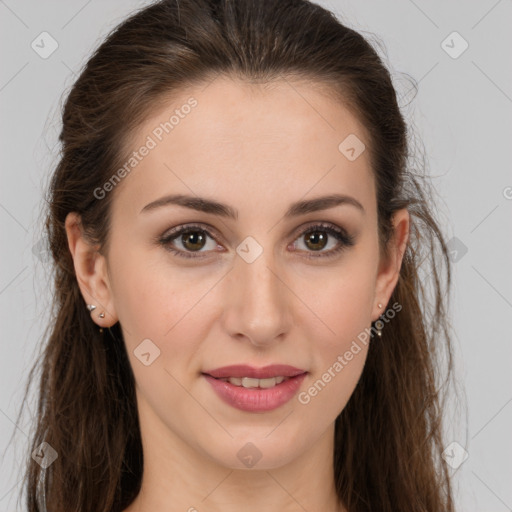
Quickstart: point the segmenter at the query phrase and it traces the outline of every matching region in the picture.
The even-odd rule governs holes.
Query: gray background
[[[442,199],[440,214],[445,232],[452,241],[455,281],[451,312],[457,360],[457,376],[467,401],[467,416],[463,404],[452,399],[448,409],[452,417],[447,426],[447,445],[454,440],[460,445],[450,454],[460,458],[464,447],[469,458],[453,472],[458,494],[459,511],[512,511],[512,441],[511,331],[512,307],[512,200],[511,145],[512,77],[511,40],[512,2],[508,0],[457,1],[398,0],[391,2],[333,0],[319,3],[336,12],[350,26],[382,40],[399,94],[412,100],[405,113],[425,145],[436,187]],[[60,106],[78,71],[107,32],[135,8],[145,5],[143,1],[28,1],[0,0],[0,28],[2,63],[0,71],[1,155],[0,220],[0,315],[2,323],[0,409],[0,511],[22,510],[16,504],[33,406],[14,426],[27,376],[40,346],[50,298],[45,271],[48,256],[39,242],[41,235],[41,195],[57,157]],[[45,60],[30,46],[45,30],[59,43],[56,51]],[[404,73],[419,81],[419,92],[414,99],[408,97],[410,85]],[[463,49],[463,40],[451,35],[455,30],[470,45],[458,58],[448,55]]]

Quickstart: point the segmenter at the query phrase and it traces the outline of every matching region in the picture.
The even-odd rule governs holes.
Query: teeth
[[[261,388],[265,389],[274,387],[277,384],[279,384],[289,377],[278,376],[273,378],[259,379],[246,377],[242,378],[234,377],[229,378],[225,378],[219,379],[228,382],[236,386],[248,388]]]
[[[246,378],[242,378],[242,387],[248,388],[265,387],[263,384],[267,384],[270,380],[271,382],[271,386],[275,385],[275,379],[259,379],[244,377]]]

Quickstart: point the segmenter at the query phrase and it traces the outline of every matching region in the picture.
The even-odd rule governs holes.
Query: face
[[[106,327],[119,320],[136,381],[139,416],[154,435],[227,468],[247,468],[249,457],[259,458],[258,469],[271,469],[294,461],[332,431],[334,421],[347,403],[361,375],[370,342],[362,342],[363,334],[384,311],[397,279],[409,221],[405,211],[396,216],[397,248],[385,262],[379,259],[375,184],[367,151],[340,145],[351,133],[366,145],[370,144],[363,126],[342,104],[335,102],[310,84],[279,82],[264,86],[217,78],[212,84],[189,88],[140,126],[130,145],[139,154],[120,183],[105,193],[114,194],[109,249],[105,257],[99,256],[93,271],[82,279],[81,288],[88,303],[100,303],[107,317],[95,320]],[[246,365],[253,368],[229,369],[218,374],[214,371],[231,365]],[[288,365],[261,373],[260,369],[272,365]],[[72,252],[82,243],[69,238]],[[214,377],[235,377],[230,383]]]

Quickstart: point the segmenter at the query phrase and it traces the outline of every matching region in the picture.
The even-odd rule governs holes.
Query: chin
[[[216,449],[215,454],[208,450],[208,456],[218,464],[227,468],[234,470],[270,470],[279,468],[291,463],[301,454],[298,444],[290,436],[286,436],[287,443],[284,444],[282,435],[278,438],[276,433],[274,439],[257,437],[248,435],[231,439],[228,447],[224,444],[216,443]],[[266,435],[270,432],[267,430]]]

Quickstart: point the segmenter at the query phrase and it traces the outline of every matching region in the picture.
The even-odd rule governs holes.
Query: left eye
[[[317,224],[302,231],[298,238],[299,240],[305,236],[305,241],[303,245],[306,246],[307,258],[332,257],[344,249],[355,245],[355,237],[348,234],[345,230],[330,224]],[[337,245],[333,239],[334,247],[327,251],[322,251],[328,244],[328,238],[333,238],[337,241]],[[307,250],[312,248],[312,252]],[[313,254],[316,252],[320,254]]]
[[[296,240],[299,240],[304,237],[303,246],[306,252],[320,254],[308,254],[306,258],[330,257],[335,255],[343,249],[354,245],[354,237],[350,235],[344,230],[329,224],[325,225],[320,224],[309,227],[301,232]],[[218,245],[212,235],[200,225],[186,225],[170,232],[159,239],[160,244],[179,257],[191,258],[202,257],[193,253],[200,253],[209,252],[208,250],[202,251],[207,246],[208,238],[211,239],[210,249],[214,250]],[[323,251],[329,244],[331,241],[331,246],[330,250]],[[294,240],[293,247],[293,251],[297,250],[296,243]],[[181,247],[175,245],[176,241]],[[304,249],[300,247],[301,252]],[[336,240],[328,240],[333,238]]]

